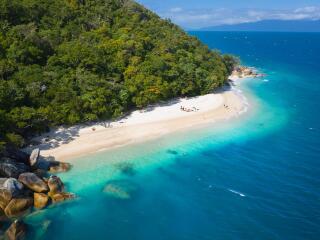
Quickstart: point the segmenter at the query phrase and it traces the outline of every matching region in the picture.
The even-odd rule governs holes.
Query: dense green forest
[[[133,1],[127,0],[0,0],[0,140],[2,144],[9,143],[22,146],[28,136],[45,131],[51,126],[119,117],[131,109],[140,108],[159,101],[179,96],[191,96],[208,93],[225,82],[236,61],[233,57],[210,50],[197,39],[188,35],[182,30],[168,20],[162,20],[155,14]]]

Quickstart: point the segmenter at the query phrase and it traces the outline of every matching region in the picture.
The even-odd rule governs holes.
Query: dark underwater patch
[[[138,186],[130,181],[126,180],[113,180],[107,182],[103,190],[103,192],[107,194],[108,196],[119,199],[128,199],[132,198],[133,193],[137,192]]]
[[[129,162],[121,162],[123,163],[119,163],[114,166],[123,174],[128,176],[132,176],[136,175],[137,172],[133,163]]]
[[[167,153],[174,155],[178,155],[179,153],[177,151],[170,149],[166,151],[168,152]]]

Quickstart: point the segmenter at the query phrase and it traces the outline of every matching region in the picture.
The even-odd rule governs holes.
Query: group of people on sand
[[[181,106],[180,109],[181,111],[190,112],[195,112],[200,110],[195,107],[190,108],[192,109]]]
[[[224,107],[227,109],[229,109],[229,106],[225,104],[224,103]]]

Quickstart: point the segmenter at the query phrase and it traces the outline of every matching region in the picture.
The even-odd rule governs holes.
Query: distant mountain
[[[224,25],[209,27],[200,30],[213,31],[257,31],[280,32],[320,32],[320,20],[266,20],[255,22],[230,25]]]

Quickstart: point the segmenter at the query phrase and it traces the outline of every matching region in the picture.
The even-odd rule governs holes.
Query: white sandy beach
[[[226,87],[214,93],[202,96],[191,98],[177,99],[167,103],[147,108],[147,109],[133,112],[128,116],[118,121],[112,122],[101,122],[89,125],[80,125],[68,128],[61,127],[39,137],[34,140],[41,142],[39,146],[42,156],[52,156],[60,161],[64,161],[98,151],[104,150],[157,138],[166,134],[192,127],[224,120],[237,116],[246,110],[247,106],[245,99],[235,88],[226,88]],[[181,110],[182,106],[193,111],[189,112]]]

